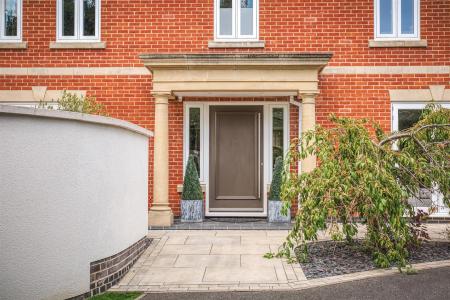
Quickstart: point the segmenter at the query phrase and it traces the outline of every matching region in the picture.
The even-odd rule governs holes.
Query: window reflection
[[[283,147],[284,143],[284,119],[283,108],[273,108],[272,113],[272,166],[274,165],[277,157],[284,157],[284,151]]]
[[[200,107],[193,107],[189,109],[189,155],[194,157],[195,163],[199,177],[200,175],[200,119]]]

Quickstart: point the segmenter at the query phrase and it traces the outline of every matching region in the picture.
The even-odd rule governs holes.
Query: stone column
[[[155,100],[155,115],[154,138],[153,184],[153,202],[148,215],[149,220],[148,221],[149,226],[169,226],[173,224],[173,214],[171,209],[169,206],[169,163],[168,152],[169,154],[168,143],[169,136],[168,133],[168,105],[170,94],[168,93],[153,93]]]
[[[302,100],[302,132],[306,132],[306,131],[314,129],[316,124],[315,101],[315,99],[319,92],[309,92],[307,93],[300,93]],[[313,170],[316,166],[316,156],[310,156],[305,159],[302,162],[301,168],[302,172],[309,172]]]

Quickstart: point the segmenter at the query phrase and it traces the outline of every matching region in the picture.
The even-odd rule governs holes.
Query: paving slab
[[[266,253],[270,251],[270,249],[269,245],[254,245],[252,244],[240,245],[218,244],[213,244],[211,251],[211,254],[256,254],[263,255]]]
[[[281,266],[282,268],[282,262],[281,260],[276,258],[272,259],[268,259],[259,254],[242,254],[241,256],[240,254],[241,262],[241,267],[255,267],[259,266],[264,267],[270,267]]]
[[[175,236],[170,236],[165,243],[165,245],[181,245],[185,244],[188,237],[187,235],[179,236],[177,236],[173,235]]]
[[[171,283],[169,284],[178,283],[191,283],[198,284],[202,282],[203,277],[205,270],[204,268],[156,268],[152,268],[143,275],[138,285],[143,285],[159,283],[164,284]]]
[[[275,268],[271,267],[239,267],[217,268],[213,268],[207,267],[204,278],[204,282],[226,282],[249,283],[258,283],[279,282],[276,275]]]
[[[239,255],[179,255],[174,267],[220,267],[224,268],[233,267],[240,267],[241,260]]]
[[[177,254],[210,254],[211,250],[212,244],[204,244],[200,245],[165,245],[161,250],[160,255]]]
[[[155,257],[150,266],[153,268],[156,267],[172,267],[175,263],[178,257],[178,254],[168,254],[164,255],[165,254]]]
[[[239,236],[200,236],[194,235],[196,236],[188,236],[185,243],[187,245],[202,245],[206,244],[223,245],[240,245],[241,243],[241,237]]]

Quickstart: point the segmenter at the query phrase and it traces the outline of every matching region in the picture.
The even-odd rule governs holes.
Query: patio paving
[[[276,251],[283,242],[288,232],[287,230],[223,230],[219,231],[211,230],[206,231],[192,230],[151,230],[148,235],[153,239],[153,243],[136,263],[130,271],[113,290],[140,290],[186,288],[220,288],[220,286],[245,286],[248,290],[252,285],[279,286],[286,286],[289,282],[306,280],[300,267],[280,259],[263,259],[264,254],[271,251]]]
[[[239,291],[262,290],[283,290],[303,288],[388,274],[397,271],[392,269],[371,271],[324,278],[307,280],[299,264],[289,264],[283,259],[266,259],[262,256],[269,251],[276,252],[287,236],[289,230],[150,230],[148,236],[153,239],[152,243],[124,278],[115,286],[109,290],[114,291],[135,291],[156,292],[179,291]],[[443,239],[442,233],[448,225],[440,224],[429,224],[429,231],[432,239]],[[432,268],[438,265],[446,264],[450,265],[449,261],[420,264],[415,268],[420,269]],[[319,239],[324,240],[328,239],[327,234],[321,234]],[[365,233],[362,229],[361,236]]]

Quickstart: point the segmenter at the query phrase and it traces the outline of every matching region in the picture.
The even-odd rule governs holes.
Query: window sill
[[[27,49],[27,42],[0,42],[0,49]]]
[[[178,184],[177,187],[177,191],[178,193],[182,193],[183,191],[183,184]],[[201,188],[203,193],[205,193],[206,189],[206,184],[200,184]]]
[[[106,47],[106,43],[104,42],[51,42],[50,45],[50,49],[105,49]]]
[[[372,48],[385,48],[400,47],[398,48],[405,47],[427,47],[427,40],[369,40],[369,47]]]
[[[265,46],[265,42],[263,41],[241,41],[243,42],[235,41],[209,41],[208,43],[208,47],[211,48],[264,48]]]

